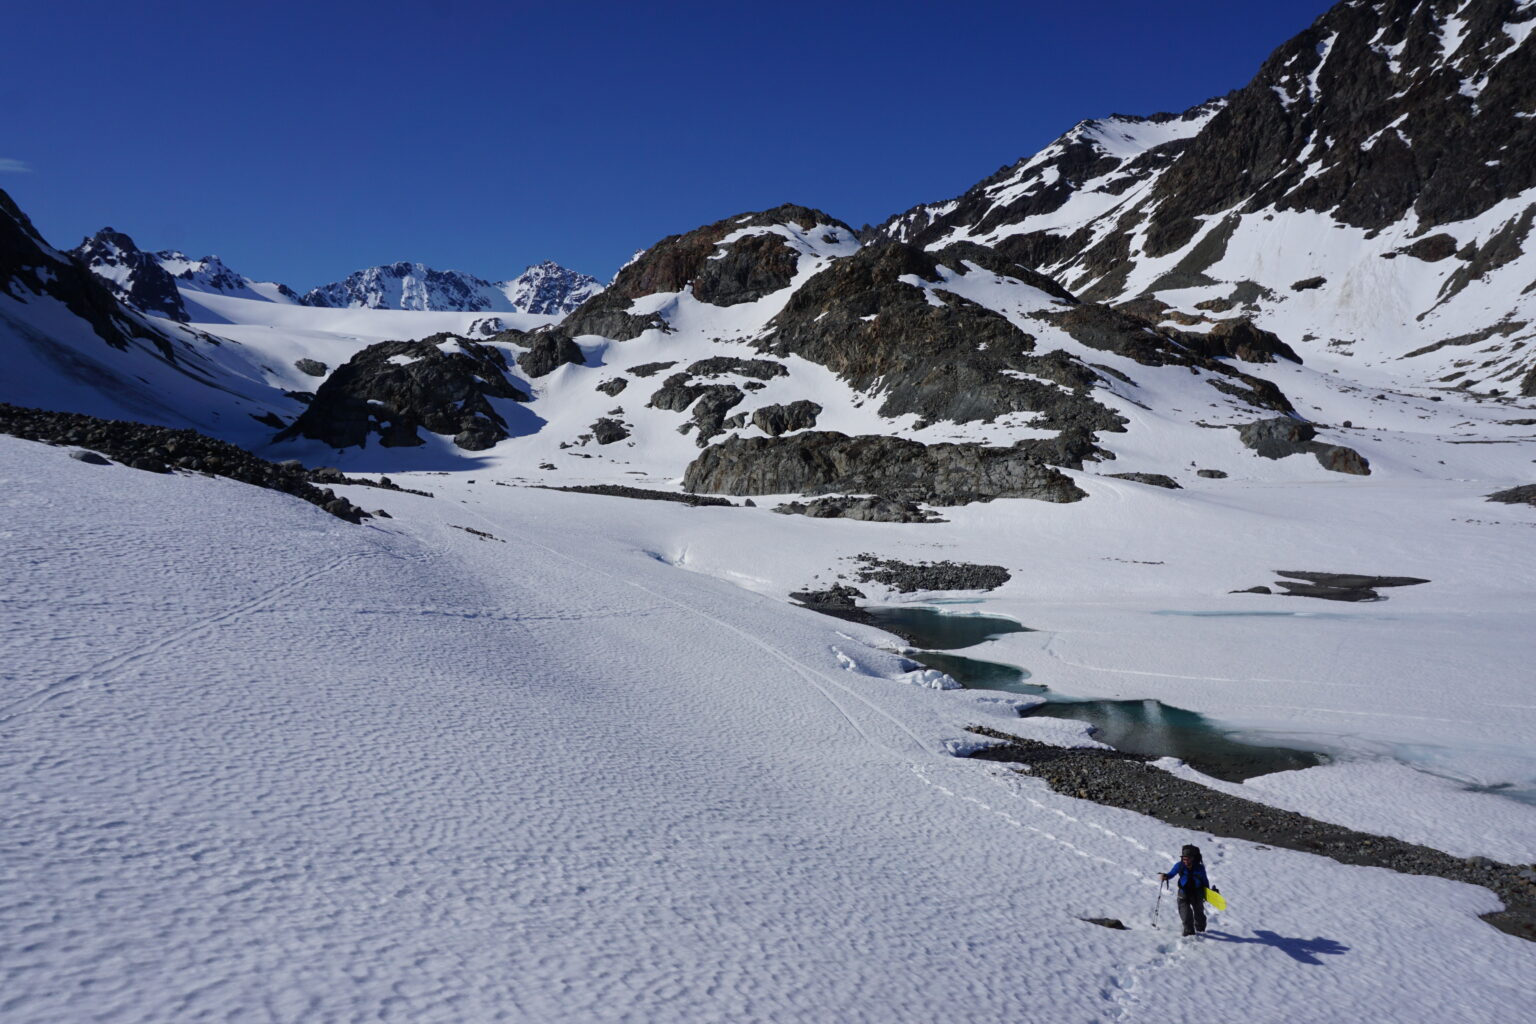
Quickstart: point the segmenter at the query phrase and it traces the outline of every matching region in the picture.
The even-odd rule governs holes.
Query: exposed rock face
[[[1287,417],[1276,417],[1242,425],[1237,429],[1243,444],[1264,458],[1277,459],[1309,451],[1311,443],[1316,434],[1316,428],[1309,423]]]
[[[727,374],[743,376],[756,380],[765,381],[788,375],[788,369],[781,363],[773,360],[753,359],[745,359],[727,356],[716,356],[694,362],[687,367],[687,374],[699,376],[717,376]]]
[[[949,506],[1000,497],[1021,497],[1056,502],[1076,501],[1087,495],[1067,477],[1022,448],[994,448],[970,444],[927,445],[883,435],[853,437],[835,432],[804,432],[781,438],[730,438],[705,450],[685,471],[683,486],[687,491],[741,495],[776,494],[878,493],[899,500]]]
[[[504,293],[514,309],[529,313],[550,315],[568,313],[602,289],[602,283],[596,278],[570,270],[552,261],[546,260],[527,268],[518,277],[496,286]]]
[[[1308,571],[1277,571],[1276,575],[1290,578],[1275,581],[1285,596],[1299,596],[1346,602],[1376,601],[1385,600],[1376,589],[1417,585],[1431,582],[1424,578],[1381,576]],[[1269,587],[1258,586],[1233,593],[1253,593],[1270,594],[1274,592]]]
[[[1331,471],[1354,475],[1370,475],[1369,461],[1362,455],[1353,449],[1343,446],[1320,445],[1312,450],[1320,465]]]
[[[604,417],[596,421],[591,428],[595,440],[601,445],[612,444],[630,437],[630,430],[619,420],[609,417]]]
[[[617,396],[625,390],[629,383],[627,379],[621,376],[612,378],[601,382],[596,386],[596,390],[612,397]]]
[[[529,267],[515,279],[494,283],[461,271],[433,269],[421,263],[401,262],[358,270],[341,281],[313,289],[300,300],[303,304],[323,307],[461,311],[465,312],[514,311],[543,314],[565,314],[602,290],[596,278],[572,271],[549,260]]]
[[[696,298],[714,305],[727,306],[753,301],[788,286],[798,265],[799,253],[779,235],[760,234],[747,237],[729,246],[724,256],[703,261],[693,280],[693,293]]]
[[[752,423],[769,435],[775,437],[796,430],[808,429],[814,427],[822,408],[819,404],[806,400],[798,400],[792,403],[763,406],[752,413]]]
[[[1536,484],[1518,486],[1491,494],[1486,497],[1486,501],[1514,504],[1522,503],[1536,506]]]
[[[1109,477],[1128,480],[1166,489],[1181,489],[1180,485],[1172,478],[1163,474],[1130,472],[1126,473],[1103,474]]]
[[[1009,412],[1041,412],[1047,425],[1059,429],[1074,425],[1091,430],[1121,430],[1123,419],[1086,394],[1097,374],[1080,367],[1071,390],[1012,374],[1046,375],[1061,372],[1063,355],[1053,365],[1032,354],[1036,341],[1001,314],[944,290],[935,293],[944,304],[933,306],[924,289],[900,280],[904,275],[935,283],[942,280],[935,257],[906,244],[886,243],[866,246],[855,255],[839,260],[797,289],[783,310],[770,321],[757,347],[778,356],[795,354],[834,370],[854,388],[883,396],[880,414],[891,418],[912,412],[929,421],[987,421]]]
[[[582,352],[567,333],[557,329],[536,332],[528,336],[529,349],[517,358],[518,365],[529,377],[534,378],[545,376],[562,365],[569,364],[584,365],[585,359]]]
[[[857,557],[861,567],[854,574],[858,582],[878,582],[903,593],[926,591],[994,590],[1008,582],[1012,574],[1004,566],[950,561],[908,563],[893,559],[882,559],[867,553]]]
[[[723,306],[752,301],[788,286],[798,264],[799,253],[778,233],[751,230],[789,224],[805,231],[820,225],[836,227],[852,238],[852,229],[824,213],[792,204],[727,219],[684,234],[664,238],[619,271],[609,288],[575,309],[557,328],[568,336],[597,335],[621,341],[632,339],[650,329],[669,330],[665,320],[658,315],[630,313],[635,300],[659,293],[680,292],[692,285],[696,299]],[[746,232],[743,236],[722,246],[723,239]]]
[[[877,496],[858,497],[841,496],[818,498],[808,503],[790,502],[778,505],[773,510],[776,514],[801,515],[811,518],[843,518],[861,521],[900,523],[921,523],[944,522],[941,518],[915,502],[894,500]]]
[[[301,372],[314,377],[323,377],[330,371],[326,363],[309,358],[302,358],[295,361],[295,367]]]
[[[1245,362],[1262,363],[1275,362],[1277,357],[1298,363],[1302,361],[1293,349],[1272,332],[1258,328],[1247,318],[1217,322],[1204,337],[1206,342],[1204,353],[1208,356],[1234,358]],[[1185,334],[1185,338],[1200,337]]]
[[[850,611],[857,608],[857,600],[865,599],[866,595],[855,588],[844,584],[834,584],[831,588],[820,590],[811,590],[790,593],[790,598],[809,608],[821,611]],[[855,621],[869,621],[870,617],[866,616]]]
[[[107,420],[87,415],[39,410],[0,403],[0,432],[35,441],[83,446],[106,454],[128,467],[162,473],[175,469],[212,474],[291,494],[347,521],[357,523],[369,515],[327,488],[316,487],[302,465],[295,462],[274,464],[237,447],[189,429],[172,429],[125,421]],[[97,465],[107,464],[100,456],[76,452],[73,456]]]
[[[162,267],[154,255],[140,250],[128,235],[106,227],[84,240],[70,254],[100,278],[118,299],[148,313],[185,323],[189,318],[173,279]]]
[[[0,291],[23,301],[31,294],[46,294],[63,303],[70,312],[88,322],[97,335],[111,347],[124,351],[135,339],[146,341],[168,362],[177,363],[176,347],[171,338],[156,327],[153,319],[130,315],[102,279],[76,262],[56,255],[7,193],[0,191]]]
[[[276,441],[301,436],[318,440],[336,448],[366,445],[369,433],[378,433],[381,446],[414,446],[424,443],[417,429],[453,435],[455,444],[468,450],[483,450],[508,436],[506,422],[490,403],[490,397],[526,402],[529,396],[506,379],[507,363],[498,348],[444,334],[413,342],[382,342],[365,348],[333,372],[319,388],[311,405]]]
[[[1041,318],[1067,331],[1075,340],[1090,347],[1129,358],[1148,366],[1180,365],[1203,369],[1212,374],[1211,385],[1255,407],[1289,412],[1292,408],[1288,399],[1273,382],[1246,374],[1219,359],[1240,350],[1252,355],[1268,352],[1268,362],[1276,352],[1294,360],[1294,353],[1272,334],[1255,329],[1227,328],[1225,335],[1201,335],[1157,327],[1143,318],[1104,305],[1084,303],[1060,311],[1038,314]]]
[[[1331,471],[1355,475],[1371,475],[1368,460],[1357,451],[1344,446],[1326,444],[1315,440],[1316,429],[1312,424],[1287,417],[1277,417],[1242,425],[1238,429],[1243,444],[1265,458],[1278,459],[1301,453],[1313,453],[1322,467]]]

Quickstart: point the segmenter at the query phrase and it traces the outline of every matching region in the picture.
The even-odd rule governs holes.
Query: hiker
[[[1159,876],[1164,882],[1178,877],[1178,907],[1183,926],[1183,935],[1187,936],[1206,931],[1206,917],[1204,907],[1205,891],[1209,884],[1199,847],[1192,845],[1184,845],[1179,860],[1170,871]]]

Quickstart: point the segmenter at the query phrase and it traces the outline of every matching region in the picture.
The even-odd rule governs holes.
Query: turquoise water
[[[993,637],[1009,633],[1032,631],[1014,620],[993,616],[945,613],[929,607],[896,606],[892,607],[862,607],[858,610],[876,625],[905,638],[914,647],[935,650],[950,650],[973,646]]]
[[[1044,697],[1046,702],[1023,712],[1023,716],[1044,716],[1082,721],[1094,726],[1094,738],[1124,752],[1155,757],[1173,756],[1214,777],[1234,782],[1268,773],[1316,766],[1328,760],[1322,753],[1243,739],[1197,713],[1153,700],[1084,700],[1054,696],[1047,687],[1030,681],[1030,672],[1019,667],[951,653],[1008,633],[1033,631],[1013,620],[994,616],[945,613],[932,607],[861,607],[876,624],[906,638],[917,649],[907,656],[923,665],[949,674],[965,687]],[[1295,613],[1246,612],[1239,615],[1291,615]]]

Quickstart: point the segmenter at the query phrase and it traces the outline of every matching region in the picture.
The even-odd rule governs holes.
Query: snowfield
[[[1001,561],[1015,579],[978,606],[1043,629],[991,642],[1056,690],[1161,697],[1235,722],[1328,737],[1353,753],[1340,763],[1227,788],[1352,824],[1512,860],[1533,859],[1536,808],[1405,767],[1386,754],[1390,743],[1440,743],[1456,773],[1504,782],[1536,740],[1528,677],[1536,512],[1443,493],[1403,504],[1390,534],[1344,486],[1329,494],[1329,529],[1303,519],[1306,488],[1214,490],[1182,521],[1145,514],[1166,492],[1078,474],[1095,492],[1075,507],[1006,500],[951,511],[952,524],[917,526],[812,521],[759,509],[701,508],[513,487],[510,472],[396,474],[436,498],[349,487],[347,497],[392,515],[355,528],[291,498],[224,480],[85,465],[58,449],[1,436],[4,701],[0,709],[0,1012],[8,1022],[145,1021],[1123,1021],[1226,1020],[1449,1021],[1520,1020],[1536,997],[1533,946],[1477,920],[1500,904],[1489,890],[1183,832],[1141,816],[1058,795],[1001,765],[953,758],[973,723],[1061,741],[1088,742],[1075,722],[1017,720],[1001,695],[915,686],[887,635],[790,606],[782,598],[852,554]],[[1271,567],[1417,573],[1435,581],[1360,607],[1224,592],[1269,580]],[[1193,840],[1232,906],[1199,942],[1177,939],[1176,913],[1153,879]],[[1229,618],[1155,613],[1258,609],[1301,614]],[[1125,932],[1083,921],[1118,917]]]

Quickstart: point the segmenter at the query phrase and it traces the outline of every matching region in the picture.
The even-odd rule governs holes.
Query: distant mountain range
[[[243,277],[216,260],[139,251],[127,236],[106,228],[68,255],[52,251],[9,205],[17,252],[0,267],[0,341],[52,366],[61,394],[81,394],[109,371],[88,335],[158,353],[179,371],[255,407],[226,434],[245,436],[254,417],[284,443],[330,448],[425,445],[417,426],[477,451],[514,443],[522,466],[659,473],[692,489],[733,493],[862,493],[945,505],[1001,495],[1074,501],[1084,492],[1066,475],[1117,466],[1135,479],[1188,477],[1197,452],[1314,456],[1322,472],[1360,475],[1415,448],[1361,432],[1362,411],[1328,417],[1358,392],[1411,425],[1454,403],[1469,423],[1536,394],[1536,4],[1502,0],[1349,0],[1276,50],[1248,85],[1180,113],[1093,118],[951,200],[918,205],[860,233],[827,213],[793,204],[735,216],[664,239],[629,262],[608,286],[546,262],[505,283],[405,262],[367,269],[305,295]],[[266,300],[219,307],[256,320],[200,320],[217,337],[166,324],[211,294]],[[1489,439],[1513,445],[1535,416],[1486,423]],[[25,404],[40,378],[13,380],[1,398]],[[124,380],[144,405],[151,376],[134,369]],[[25,297],[39,291],[64,304],[48,311]],[[372,316],[327,316],[334,309],[377,311]],[[68,334],[71,356],[47,346]],[[196,420],[212,422],[216,395]]]
[[[561,314],[570,312],[603,287],[597,279],[565,268],[549,260],[532,266],[512,280],[493,283],[459,271],[438,271],[419,263],[402,262],[359,270],[341,281],[310,290],[301,300],[305,305],[324,307],[483,312],[523,312],[543,314]]]
[[[184,322],[195,319],[185,307],[181,292],[222,295],[318,307],[470,312],[519,312],[545,315],[568,313],[602,288],[601,281],[546,261],[531,266],[512,280],[494,283],[459,271],[439,271],[418,263],[402,262],[358,270],[341,281],[312,289],[301,296],[284,284],[255,281],[235,272],[214,255],[196,261],[177,251],[147,252],[139,249],[129,236],[108,226],[85,240],[70,253],[103,280],[118,298],[150,314]]]

